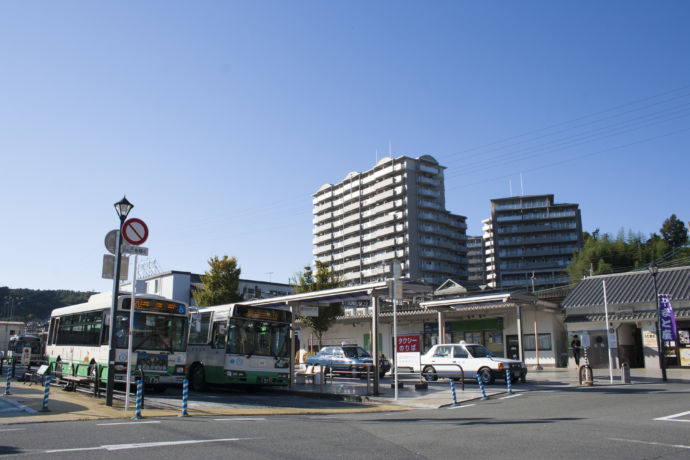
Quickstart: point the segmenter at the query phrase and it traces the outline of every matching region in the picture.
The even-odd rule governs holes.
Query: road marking
[[[129,421],[127,422],[120,422],[106,423],[96,424],[99,426],[105,426],[124,425],[147,424],[151,424],[160,423],[160,421]]]
[[[12,428],[10,429],[0,429],[0,432],[19,431],[24,431],[27,429],[23,428]]]
[[[452,406],[448,408],[450,409],[455,409],[474,406],[477,404],[473,403],[472,404],[460,405]]]
[[[690,414],[690,411],[685,411],[687,412],[684,412],[667,416],[653,419],[653,420],[658,421],[665,421],[684,422],[690,422],[690,420],[673,420],[676,418],[685,416],[689,414]]]
[[[113,445],[105,445],[94,447],[90,447],[63,449],[46,450],[44,453],[52,453],[73,452],[97,450],[115,451],[120,450],[170,446],[208,443],[221,442],[229,442],[245,440],[254,440],[260,438],[221,438],[219,439],[185,440],[142,443],[121,444]]]
[[[263,421],[267,419],[263,417],[232,417],[230,418],[217,418],[213,420],[220,421]]]
[[[627,442],[641,444],[669,447],[684,449],[690,449],[690,445],[672,444],[662,443],[658,442],[646,441],[627,439],[615,438],[607,438],[610,440],[623,442]]]
[[[507,399],[517,397],[523,395],[520,393],[516,393],[518,394],[514,394],[506,396],[499,398],[500,399]]]

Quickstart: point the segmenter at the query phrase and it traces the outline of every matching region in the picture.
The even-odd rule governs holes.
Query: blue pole
[[[44,388],[44,394],[43,403],[41,411],[45,412],[49,411],[48,407],[49,394],[50,392],[51,378],[50,376],[46,376],[46,378]]]
[[[455,391],[454,382],[452,378],[449,380],[450,384],[451,391],[453,403],[454,406],[457,405],[456,393]]]
[[[188,403],[188,379],[184,379],[183,383],[182,398],[182,413],[178,416],[181,417],[189,417],[189,415],[187,411]]]
[[[506,378],[508,393],[511,394],[512,394],[511,383],[511,373],[510,369],[506,369]]]
[[[8,364],[7,369],[6,388],[4,395],[9,395],[11,394],[10,389],[12,375],[12,371],[10,366]]]
[[[480,375],[477,375],[477,380],[481,391],[482,397],[481,399],[483,400],[487,399],[487,397],[485,391],[484,386],[482,382],[481,377]]]
[[[137,382],[136,406],[136,411],[135,415],[132,419],[138,420],[143,418],[141,414],[142,405],[143,401],[143,382],[140,378]]]

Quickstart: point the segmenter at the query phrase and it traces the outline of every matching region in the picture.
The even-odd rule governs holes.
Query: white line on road
[[[216,418],[213,420],[220,421],[263,421],[267,419],[263,417],[232,417],[230,418]]]
[[[11,428],[9,429],[0,429],[0,432],[19,431],[24,431],[27,429],[23,428]]]
[[[147,424],[151,424],[160,423],[160,421],[129,421],[127,422],[120,422],[106,423],[96,424],[99,426],[105,426],[124,425]]]
[[[514,394],[506,396],[499,398],[500,399],[507,399],[517,397],[522,395],[522,393],[516,393],[518,394]]]
[[[690,411],[680,413],[666,416],[653,419],[653,420],[658,421],[664,421],[685,422],[690,422],[690,420],[673,420],[676,418],[685,416],[689,414],[690,414]]]
[[[474,406],[477,405],[473,403],[471,404],[462,405],[452,406],[448,408],[450,409],[455,409]]]
[[[607,438],[610,440],[616,441],[633,443],[651,445],[676,448],[685,449],[690,449],[690,445],[672,444],[662,443],[658,442],[646,441],[627,439],[615,438]]]
[[[170,441],[142,443],[123,444],[111,445],[105,445],[94,447],[46,450],[45,453],[50,453],[73,452],[95,450],[102,450],[113,451],[129,449],[134,449],[156,447],[209,443],[218,442],[229,442],[245,440],[254,440],[260,438],[223,438],[219,439],[193,440]]]

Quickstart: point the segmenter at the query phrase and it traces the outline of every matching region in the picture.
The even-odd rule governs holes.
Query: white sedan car
[[[436,381],[439,377],[459,379],[461,366],[465,378],[475,379],[478,375],[484,384],[492,384],[496,378],[506,379],[506,370],[510,369],[511,382],[516,382],[518,378],[524,383],[526,381],[527,367],[523,362],[517,360],[494,357],[490,351],[482,345],[466,343],[463,341],[457,344],[443,344],[435,345],[425,354],[421,358],[422,375],[428,381]]]

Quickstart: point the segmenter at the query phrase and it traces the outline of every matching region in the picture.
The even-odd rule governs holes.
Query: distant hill
[[[56,308],[86,302],[91,295],[96,292],[84,292],[65,290],[44,290],[22,289],[11,289],[8,287],[0,287],[0,320],[9,320],[11,314],[13,320],[22,321],[40,321],[49,319],[51,311]]]

